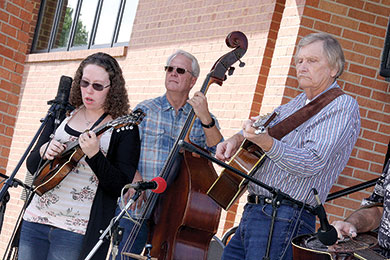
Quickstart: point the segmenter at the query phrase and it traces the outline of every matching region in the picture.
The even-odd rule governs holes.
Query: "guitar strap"
[[[99,118],[92,126],[89,130],[93,130],[96,126],[100,124],[108,114],[109,113],[106,113],[102,114]]]
[[[268,134],[278,140],[280,140],[286,135],[293,130],[306,121],[321,110],[327,105],[340,95],[345,94],[340,88],[336,87],[329,90],[322,94],[314,100],[310,102],[304,106],[288,117],[286,118],[276,125],[268,129]]]

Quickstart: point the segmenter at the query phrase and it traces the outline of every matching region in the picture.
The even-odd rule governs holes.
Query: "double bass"
[[[150,255],[160,260],[167,259],[206,259],[210,241],[216,232],[219,224],[221,209],[206,193],[218,176],[210,161],[204,158],[194,157],[192,153],[181,150],[179,143],[183,140],[189,142],[189,134],[195,119],[195,114],[192,108],[159,176],[165,179],[169,186],[163,194],[152,193],[147,200],[141,219],[147,219],[150,215],[151,221],[148,243],[152,245]],[[223,82],[227,78],[226,73],[232,74],[234,69],[230,66],[239,61],[242,68],[245,64],[240,61],[246,52],[248,43],[246,36],[242,32],[234,31],[227,36],[225,41],[228,47],[235,49],[220,57],[215,63],[205,79],[200,91],[205,94],[211,84],[215,83],[222,86]],[[135,225],[125,245],[124,251],[130,248],[138,234],[141,225]]]

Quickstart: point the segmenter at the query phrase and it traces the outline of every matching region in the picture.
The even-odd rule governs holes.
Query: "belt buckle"
[[[257,195],[255,195],[255,204],[259,204],[259,196]]]

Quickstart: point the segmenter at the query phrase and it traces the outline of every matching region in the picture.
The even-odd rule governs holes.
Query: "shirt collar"
[[[329,90],[338,86],[336,79],[329,87],[319,94],[313,98],[314,99],[308,100],[308,99],[305,93],[306,101],[305,103],[307,104],[312,101],[314,100],[322,94]]]
[[[163,111],[174,110],[173,106],[170,104],[166,96],[166,94],[165,93],[162,97],[161,102],[161,106]],[[184,106],[179,109],[179,112],[183,111],[184,115],[188,115],[192,108],[190,104],[186,103]]]

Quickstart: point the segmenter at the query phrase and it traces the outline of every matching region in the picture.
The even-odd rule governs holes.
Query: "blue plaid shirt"
[[[179,109],[177,115],[175,110],[168,101],[165,95],[152,99],[146,100],[137,105],[135,109],[140,108],[146,113],[146,116],[140,124],[139,128],[141,143],[141,149],[140,158],[138,166],[138,170],[145,181],[147,181],[159,175],[177,139],[190,112],[192,107],[187,102],[183,107]],[[201,125],[199,118],[196,118],[190,133],[190,138],[191,142],[205,149],[214,154],[216,150],[216,146],[208,147],[206,143],[206,136]],[[214,119],[218,128],[220,128],[215,117],[211,115]],[[137,215],[140,213],[138,208]]]

